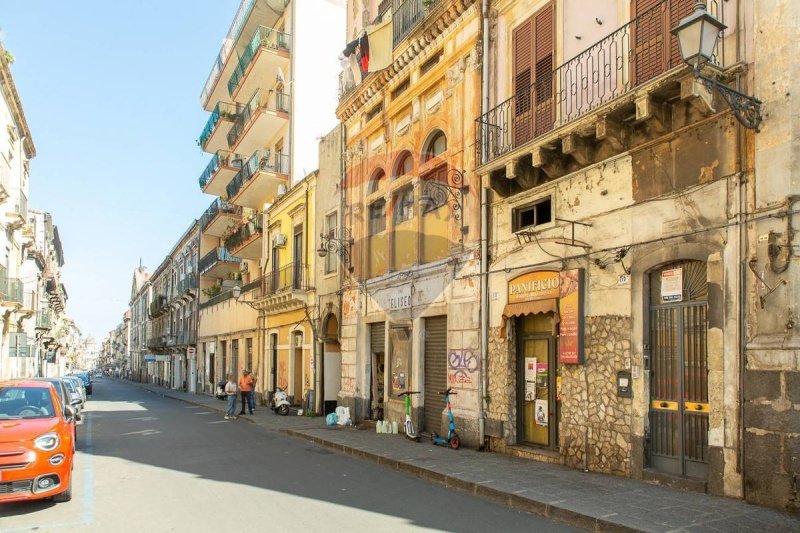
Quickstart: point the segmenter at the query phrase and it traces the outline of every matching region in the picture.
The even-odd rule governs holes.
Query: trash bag
[[[338,418],[337,414],[335,412],[333,413],[329,413],[326,417],[326,425],[329,426],[334,426],[337,424]]]
[[[335,413],[337,416],[337,424],[342,426],[349,425],[353,425],[350,416],[350,412],[349,407],[340,406],[336,408]]]

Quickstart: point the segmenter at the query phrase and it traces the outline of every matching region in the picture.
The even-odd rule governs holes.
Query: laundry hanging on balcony
[[[371,72],[376,72],[386,68],[392,63],[392,33],[391,18],[378,24],[372,25],[366,28],[359,37],[348,43],[342,53],[342,57],[350,60],[351,69],[354,62],[358,64],[358,70],[362,80]],[[358,79],[354,71],[354,78]]]

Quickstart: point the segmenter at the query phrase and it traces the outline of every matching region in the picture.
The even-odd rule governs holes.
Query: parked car
[[[72,470],[75,448],[74,427],[74,407],[62,403],[53,383],[41,380],[9,380],[0,382],[0,503],[6,502],[50,498],[58,502],[70,501],[72,494]]]
[[[73,398],[71,390],[63,378],[31,378],[32,380],[49,382],[53,384],[60,401],[61,405],[69,405],[76,406],[75,398]],[[82,418],[76,409],[76,420],[80,420]]]
[[[87,396],[83,380],[76,376],[66,376],[62,379],[71,380],[75,385],[78,391],[81,396],[82,402],[82,407],[84,407],[87,399]]]
[[[85,389],[87,395],[92,395],[92,379],[89,372],[82,372],[78,373],[71,374],[83,380]]]
[[[84,402],[78,387],[74,381],[65,377],[59,379],[65,383],[70,393],[70,405],[72,405],[76,412],[76,420],[81,420],[83,407]]]

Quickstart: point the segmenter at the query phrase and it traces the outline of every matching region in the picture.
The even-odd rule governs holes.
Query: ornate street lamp
[[[682,57],[685,63],[692,67],[695,78],[712,91],[718,91],[732,110],[738,121],[748,129],[753,129],[758,132],[762,117],[760,111],[761,101],[756,98],[741,93],[714,79],[701,74],[702,66],[713,61],[713,56],[718,44],[720,34],[727,26],[707,12],[705,2],[698,2],[694,8],[694,12],[681,20],[672,32],[678,40]]]
[[[354,268],[350,261],[352,248],[354,241],[348,228],[341,229],[341,237],[337,238],[329,235],[327,237],[324,233],[320,233],[320,246],[317,251],[319,258],[325,258],[328,253],[335,253],[339,255],[344,264],[348,265],[348,270],[351,274],[354,270]]]

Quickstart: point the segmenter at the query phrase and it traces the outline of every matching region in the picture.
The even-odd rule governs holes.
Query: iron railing
[[[241,259],[230,254],[226,248],[218,247],[208,253],[202,258],[200,260],[198,264],[198,271],[202,274],[213,268],[218,263],[226,262],[227,263],[240,263]]]
[[[254,59],[258,51],[263,48],[276,50],[280,49],[289,50],[290,44],[290,35],[269,27],[263,26],[259,26],[256,30],[252,38],[243,52],[240,57],[236,68],[232,74],[228,84],[228,91],[231,96],[237,91],[241,83],[250,64]]]
[[[52,319],[50,311],[41,311],[37,313],[36,322],[36,329],[51,329],[52,325]]]
[[[243,156],[223,150],[218,150],[212,158],[203,173],[199,179],[199,184],[202,190],[204,189],[220,169],[222,167],[226,167],[241,168],[246,158]]]
[[[223,70],[224,66],[234,47],[235,42],[238,38],[250,12],[255,4],[257,0],[243,0],[239,7],[230,27],[221,49],[215,60],[200,97],[201,104],[204,108]]]
[[[663,0],[563,64],[551,71],[541,74],[529,86],[476,119],[476,145],[478,161],[484,164],[584,115],[625,94],[668,71],[684,64],[670,29],[680,18],[681,9],[691,10],[691,3],[684,0]],[[708,10],[722,21],[723,13],[718,0],[711,0]],[[724,49],[718,56],[724,58]]]
[[[231,235],[225,239],[225,247],[234,253],[245,244],[249,242],[253,236],[262,234],[263,231],[261,217],[256,215],[252,220],[245,223],[241,226]]]
[[[167,296],[159,294],[155,295],[149,306],[149,314],[152,319],[163,314],[164,310],[167,308],[168,302]]]
[[[263,277],[263,281],[262,296],[269,296],[285,290],[292,290],[307,291],[313,289],[313,280],[310,278],[308,265],[298,262],[294,262],[277,269],[273,270]]]
[[[198,289],[198,279],[195,273],[191,273],[186,275],[183,279],[179,280],[177,284],[177,289],[175,293],[175,297],[180,296],[192,289]]]
[[[238,114],[238,105],[225,102],[218,102],[208,119],[206,124],[199,138],[199,143],[201,148],[205,149],[207,143],[213,134],[221,120],[235,121]]]
[[[268,111],[290,113],[291,100],[289,94],[258,89],[246,105],[240,111],[231,129],[228,133],[227,138],[228,144],[230,148],[234,148],[253,119],[262,111]]]
[[[393,35],[393,47],[395,47],[425,19],[429,11],[442,1],[440,0],[406,0],[402,2],[396,2],[392,15]]]
[[[248,181],[259,171],[285,174],[289,174],[290,162],[289,154],[281,153],[272,154],[269,150],[258,150],[253,155],[231,181],[227,186],[226,189],[228,199],[234,198]]]
[[[12,302],[22,304],[23,302],[23,285],[22,281],[16,278],[12,278],[8,276],[6,267],[0,265],[0,300],[7,302]]]
[[[218,198],[213,201],[200,218],[200,225],[201,231],[209,225],[214,219],[217,216],[221,213],[225,213],[233,215],[242,215],[242,208],[229,203],[219,198]]]

